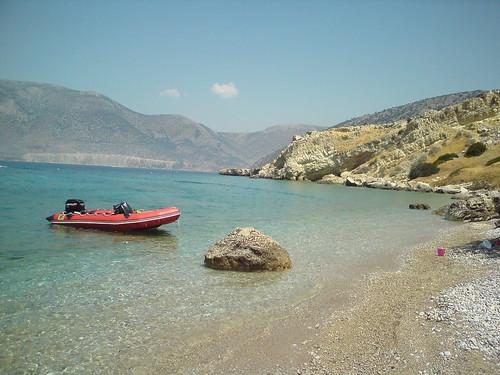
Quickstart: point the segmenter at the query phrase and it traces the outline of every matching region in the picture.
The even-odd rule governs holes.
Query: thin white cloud
[[[160,93],[161,96],[174,97],[180,97],[181,95],[180,91],[178,89],[174,88],[169,88],[161,92]]]
[[[211,88],[211,90],[214,94],[223,98],[231,98],[235,97],[240,93],[233,82],[228,82],[230,83],[214,83]]]

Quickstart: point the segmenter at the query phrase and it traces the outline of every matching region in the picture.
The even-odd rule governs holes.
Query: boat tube
[[[114,206],[112,210],[101,209],[91,210],[85,210],[85,204],[82,200],[74,199],[68,199],[66,203],[65,211],[56,213],[46,218],[51,224],[75,227],[113,231],[126,231],[150,229],[174,222],[180,217],[181,211],[175,207],[166,207],[153,210],[134,210],[126,201]]]

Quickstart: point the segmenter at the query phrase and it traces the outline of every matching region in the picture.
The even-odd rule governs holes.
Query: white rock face
[[[329,129],[324,131],[308,132],[304,137],[296,138],[273,162],[266,165],[259,171],[258,176],[264,178],[319,181],[328,175],[340,176],[347,179],[347,183],[353,186],[367,186],[405,190],[433,191],[429,184],[407,185],[409,171],[416,162],[424,161],[452,138],[482,136],[482,141],[496,144],[500,144],[500,133],[495,125],[500,119],[500,91],[491,91],[456,105],[450,106],[438,111],[432,111],[410,119],[384,125],[368,125]],[[477,123],[481,131],[480,135],[473,125]],[[446,192],[455,193],[455,189],[449,188]],[[331,176],[322,181],[333,180]],[[343,174],[349,172],[349,178]],[[371,183],[368,178],[375,178]]]
[[[337,176],[333,174],[329,174],[324,176],[323,175],[322,179],[317,181],[318,183],[323,184],[345,184],[346,179],[339,176]]]
[[[438,193],[450,194],[467,193],[467,190],[461,186],[457,185],[447,185],[445,186],[437,187],[434,191]]]
[[[422,192],[433,192],[433,190],[432,186],[426,183],[410,181],[409,184],[411,188],[411,190]]]

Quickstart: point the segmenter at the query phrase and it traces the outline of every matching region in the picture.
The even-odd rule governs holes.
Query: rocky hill
[[[469,91],[428,98],[407,104],[386,109],[382,111],[353,118],[335,125],[335,127],[353,126],[357,125],[372,124],[384,124],[401,120],[416,116],[432,110],[439,110],[445,107],[459,103],[484,93],[482,90],[477,90],[473,91]]]
[[[291,132],[302,133],[312,128],[299,126],[292,129],[288,126],[252,133],[217,133],[203,125],[179,115],[146,115],[135,112],[99,93],[79,91],[53,85],[30,82],[0,80],[0,159],[10,159],[32,161],[140,167],[148,167],[202,170],[216,170],[227,165],[236,166],[248,166],[261,156],[283,148],[290,142]]]
[[[309,132],[303,137],[295,137],[293,142],[272,162],[264,166],[258,173],[258,177],[279,179],[345,182],[363,185],[372,180],[374,187],[410,189],[409,184],[424,183],[436,186],[476,182],[494,187],[500,187],[500,91],[486,92],[457,104],[389,124],[339,127],[326,130]],[[425,177],[416,178],[409,182],[410,171],[424,163],[435,165],[438,170]],[[465,153],[468,147],[477,141],[486,145],[486,150],[478,156],[466,157]]]

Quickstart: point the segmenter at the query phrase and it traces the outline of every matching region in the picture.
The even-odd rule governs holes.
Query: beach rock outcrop
[[[217,242],[210,248],[205,256],[204,264],[208,267],[223,270],[246,271],[271,271],[288,269],[292,267],[292,263],[287,251],[274,240],[268,236],[251,227],[242,228],[238,227],[221,240]]]
[[[220,169],[218,173],[221,175],[241,176],[250,176],[252,171],[250,168],[222,168],[224,169]]]
[[[347,186],[354,187],[363,187],[365,183],[365,182],[364,178],[356,176],[348,176],[345,181],[345,185]]]
[[[466,194],[468,190],[461,186],[457,185],[447,185],[445,186],[441,186],[434,188],[434,192],[438,193],[449,194],[457,194],[461,193]]]
[[[399,190],[394,182],[386,180],[382,178],[374,178],[366,181],[365,186],[366,186],[370,188],[382,189],[391,190]]]
[[[323,176],[321,180],[317,181],[317,183],[322,184],[345,184],[346,180],[346,179],[336,175],[332,174],[328,174],[328,175]]]
[[[421,182],[416,182],[410,181],[409,184],[412,190],[420,192],[433,192],[433,189],[431,185],[427,183]]]
[[[445,216],[449,220],[472,221],[485,221],[500,217],[500,194],[497,192],[480,192],[473,195],[466,199],[457,200],[450,204]]]

